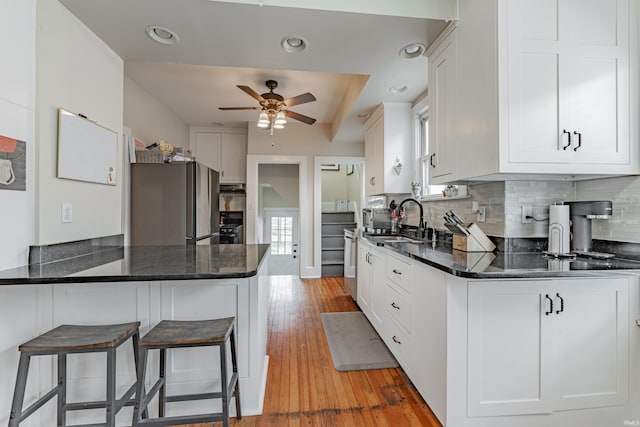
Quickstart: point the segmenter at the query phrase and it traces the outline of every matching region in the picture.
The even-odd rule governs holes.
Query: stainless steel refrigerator
[[[219,173],[196,162],[187,163],[131,163],[131,245],[173,245],[196,244],[219,244]]]

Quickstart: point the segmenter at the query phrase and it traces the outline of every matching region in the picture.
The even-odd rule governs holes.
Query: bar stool
[[[140,379],[137,390],[133,416],[133,426],[164,426],[222,421],[224,427],[229,427],[229,404],[230,398],[235,396],[237,419],[241,419],[240,399],[235,346],[234,317],[224,319],[189,321],[175,321],[163,320],[140,340],[140,355],[137,374]],[[166,396],[166,349],[197,347],[202,346],[218,346],[220,355],[220,365],[221,391],[204,393],[175,395]],[[166,403],[202,399],[222,399],[222,412],[192,415],[165,417]],[[144,389],[146,367],[148,352],[153,349],[159,349],[160,355],[159,378],[146,395]],[[146,411],[149,403],[159,391],[159,418],[140,419],[140,411]],[[227,359],[226,342],[230,342],[232,369],[233,373],[231,379],[227,380]]]
[[[136,389],[137,381],[126,391],[120,399],[116,399],[116,348],[132,337],[134,359],[137,367],[138,352],[139,322],[105,325],[61,325],[19,346],[20,356],[17,377],[8,427],[16,427],[52,398],[57,396],[57,426],[66,426],[66,411],[106,408],[106,426],[110,427],[115,426],[116,415],[123,406],[129,406],[134,404],[132,397]],[[68,403],[66,399],[67,383],[67,354],[107,352],[106,397],[104,401],[93,401]],[[23,411],[24,396],[31,356],[57,355],[58,384]]]

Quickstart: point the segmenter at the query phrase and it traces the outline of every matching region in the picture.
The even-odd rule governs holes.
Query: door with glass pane
[[[298,235],[298,209],[265,209],[264,242],[270,244],[269,269],[269,275],[299,275],[299,258]]]

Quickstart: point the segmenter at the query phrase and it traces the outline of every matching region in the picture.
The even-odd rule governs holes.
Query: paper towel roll
[[[566,254],[570,253],[570,228],[569,205],[551,205],[549,209],[549,225],[548,252],[554,254]]]

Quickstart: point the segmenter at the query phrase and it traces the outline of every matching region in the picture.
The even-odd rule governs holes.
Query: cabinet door
[[[566,114],[566,104],[559,103],[560,95],[560,87],[564,79],[560,72],[561,61],[565,61],[566,57],[560,57],[561,47],[559,29],[558,0],[508,0],[503,3],[508,12],[507,17],[508,27],[506,36],[508,41],[508,129],[509,161],[519,163],[569,163],[570,151],[563,149],[566,145],[569,150],[569,139],[572,129],[568,128],[566,133],[560,128],[562,119]]]
[[[368,249],[369,245],[364,243],[362,239],[358,242],[357,287],[357,303],[364,314],[370,317],[370,306],[371,284],[371,265],[369,261],[369,255],[370,253]]]
[[[383,165],[384,143],[384,128],[383,117],[380,116],[369,126],[365,130],[365,176],[366,180],[365,185],[367,195],[375,195],[383,193]]]
[[[552,368],[553,364],[551,348],[553,335],[550,330],[552,315],[544,315],[549,311],[550,301],[546,296],[551,293],[550,281],[506,281],[470,283],[468,293],[468,416],[488,416],[547,413],[553,410]]]
[[[221,147],[221,136],[219,133],[203,132],[197,132],[195,136],[195,141],[194,154],[197,161],[216,171],[220,171],[221,167],[220,151]]]
[[[371,278],[371,290],[370,311],[371,315],[369,319],[377,331],[382,334],[382,326],[384,322],[385,314],[386,288],[386,256],[377,250],[370,250],[369,260],[371,268],[370,270]]]
[[[629,83],[629,0],[606,0],[585,2],[578,0],[510,0],[502,6],[507,8],[508,72],[508,131],[509,161],[515,163],[565,164],[630,164]],[[583,172],[584,169],[569,169],[564,172]]]
[[[555,306],[554,325],[553,330],[556,365],[554,377],[556,396],[557,401],[554,409],[573,409],[620,405],[627,402],[628,384],[628,282],[626,278],[614,279],[605,279],[575,280],[559,281],[554,290]]]
[[[429,58],[429,103],[430,107],[429,118],[429,149],[431,153],[430,164],[430,178],[436,178],[452,174],[455,160],[455,148],[453,135],[455,122],[456,77],[457,70],[456,65],[456,34],[454,30],[442,43]]]
[[[231,183],[242,183],[246,182],[246,161],[247,151],[245,134],[223,133],[221,136],[221,160],[220,181]]]
[[[609,0],[593,1],[570,0],[560,2],[562,36],[571,47],[567,52],[569,69],[566,73],[567,79],[561,93],[569,111],[569,119],[560,124],[574,132],[571,150],[572,163],[597,164],[628,164],[630,160],[630,132],[629,111],[630,107],[629,42],[629,0]]]

